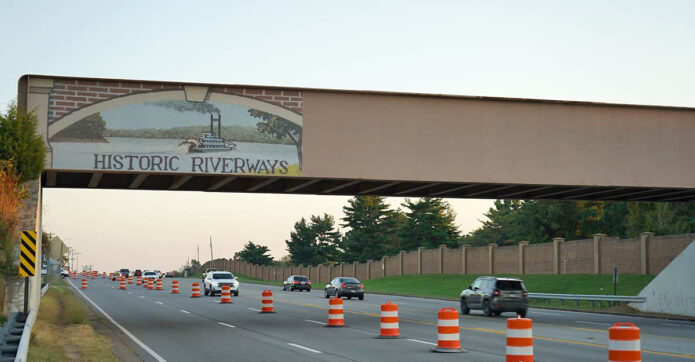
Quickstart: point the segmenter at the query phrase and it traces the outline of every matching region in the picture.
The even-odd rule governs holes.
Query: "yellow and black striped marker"
[[[20,277],[28,277],[36,275],[36,232],[33,230],[22,230],[20,237],[20,254],[19,273]]]

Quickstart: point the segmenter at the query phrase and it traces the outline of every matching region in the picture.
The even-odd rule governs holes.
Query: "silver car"
[[[222,292],[222,286],[229,285],[231,294],[238,296],[239,294],[239,283],[231,272],[223,271],[213,271],[207,273],[204,282],[204,294],[213,296]]]

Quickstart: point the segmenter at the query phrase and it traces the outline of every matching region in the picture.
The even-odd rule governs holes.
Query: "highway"
[[[505,313],[498,317],[485,317],[478,310],[460,318],[462,347],[467,353],[431,353],[437,341],[437,312],[444,307],[460,308],[456,302],[421,298],[367,294],[364,300],[344,300],[346,328],[325,328],[328,312],[328,299],[324,299],[322,285],[311,292],[284,292],[280,287],[242,283],[239,297],[232,297],[233,304],[219,304],[219,296],[190,298],[192,283],[200,279],[180,279],[181,294],[171,294],[171,279],[165,279],[163,291],[151,291],[134,284],[127,285],[127,290],[118,290],[118,283],[100,277],[89,281],[88,290],[78,290],[81,277],[69,281],[89,302],[119,326],[121,338],[145,361],[214,361],[218,360],[289,361],[319,360],[324,361],[441,361],[456,360],[479,361],[503,361],[505,351],[506,319],[514,314]],[[632,322],[641,328],[642,361],[695,361],[695,322],[540,309],[530,309],[527,317],[533,320],[535,361],[607,361],[608,329],[614,322]],[[401,339],[387,340],[373,338],[379,334],[379,306],[388,300],[399,305]],[[275,314],[260,314],[261,291],[269,288],[274,294]]]

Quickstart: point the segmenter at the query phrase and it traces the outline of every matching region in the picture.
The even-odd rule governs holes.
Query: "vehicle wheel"
[[[462,298],[461,301],[461,313],[465,315],[468,315],[470,312],[470,307],[469,309],[465,300],[465,298]]]
[[[311,291],[311,289],[309,289],[306,291],[310,293]]]
[[[364,300],[364,295],[361,295],[357,298],[360,300]]]
[[[207,288],[204,288],[204,294],[205,296],[209,295],[209,292]]]
[[[517,312],[518,314],[521,318],[525,318],[527,314],[527,310],[525,309]]]
[[[493,314],[493,312],[490,306],[490,304],[489,300],[485,300],[483,303],[482,307],[483,311],[486,316],[492,316]]]
[[[234,291],[234,296],[238,296],[239,294],[239,293],[237,290],[235,293]]]
[[[327,290],[324,290],[325,298],[329,298],[330,297]]]
[[[498,316],[502,313],[500,312],[496,312],[498,311],[494,312],[495,317],[496,316]]]
[[[349,301],[352,297],[348,295],[347,298]]]

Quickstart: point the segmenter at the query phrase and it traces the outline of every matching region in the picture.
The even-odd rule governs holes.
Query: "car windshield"
[[[360,281],[354,278],[342,278],[341,281],[343,283],[360,284]]]
[[[304,276],[295,276],[294,279],[296,281],[308,281],[308,278]]]
[[[143,274],[148,275],[155,275],[155,273],[153,272],[146,272]]]
[[[125,273],[125,272],[129,272],[129,269],[121,269],[120,272]]]
[[[230,273],[217,273],[213,274],[213,279],[234,279],[233,275]]]
[[[498,280],[497,283],[497,288],[503,290],[524,290],[523,285],[521,281],[515,280]]]

